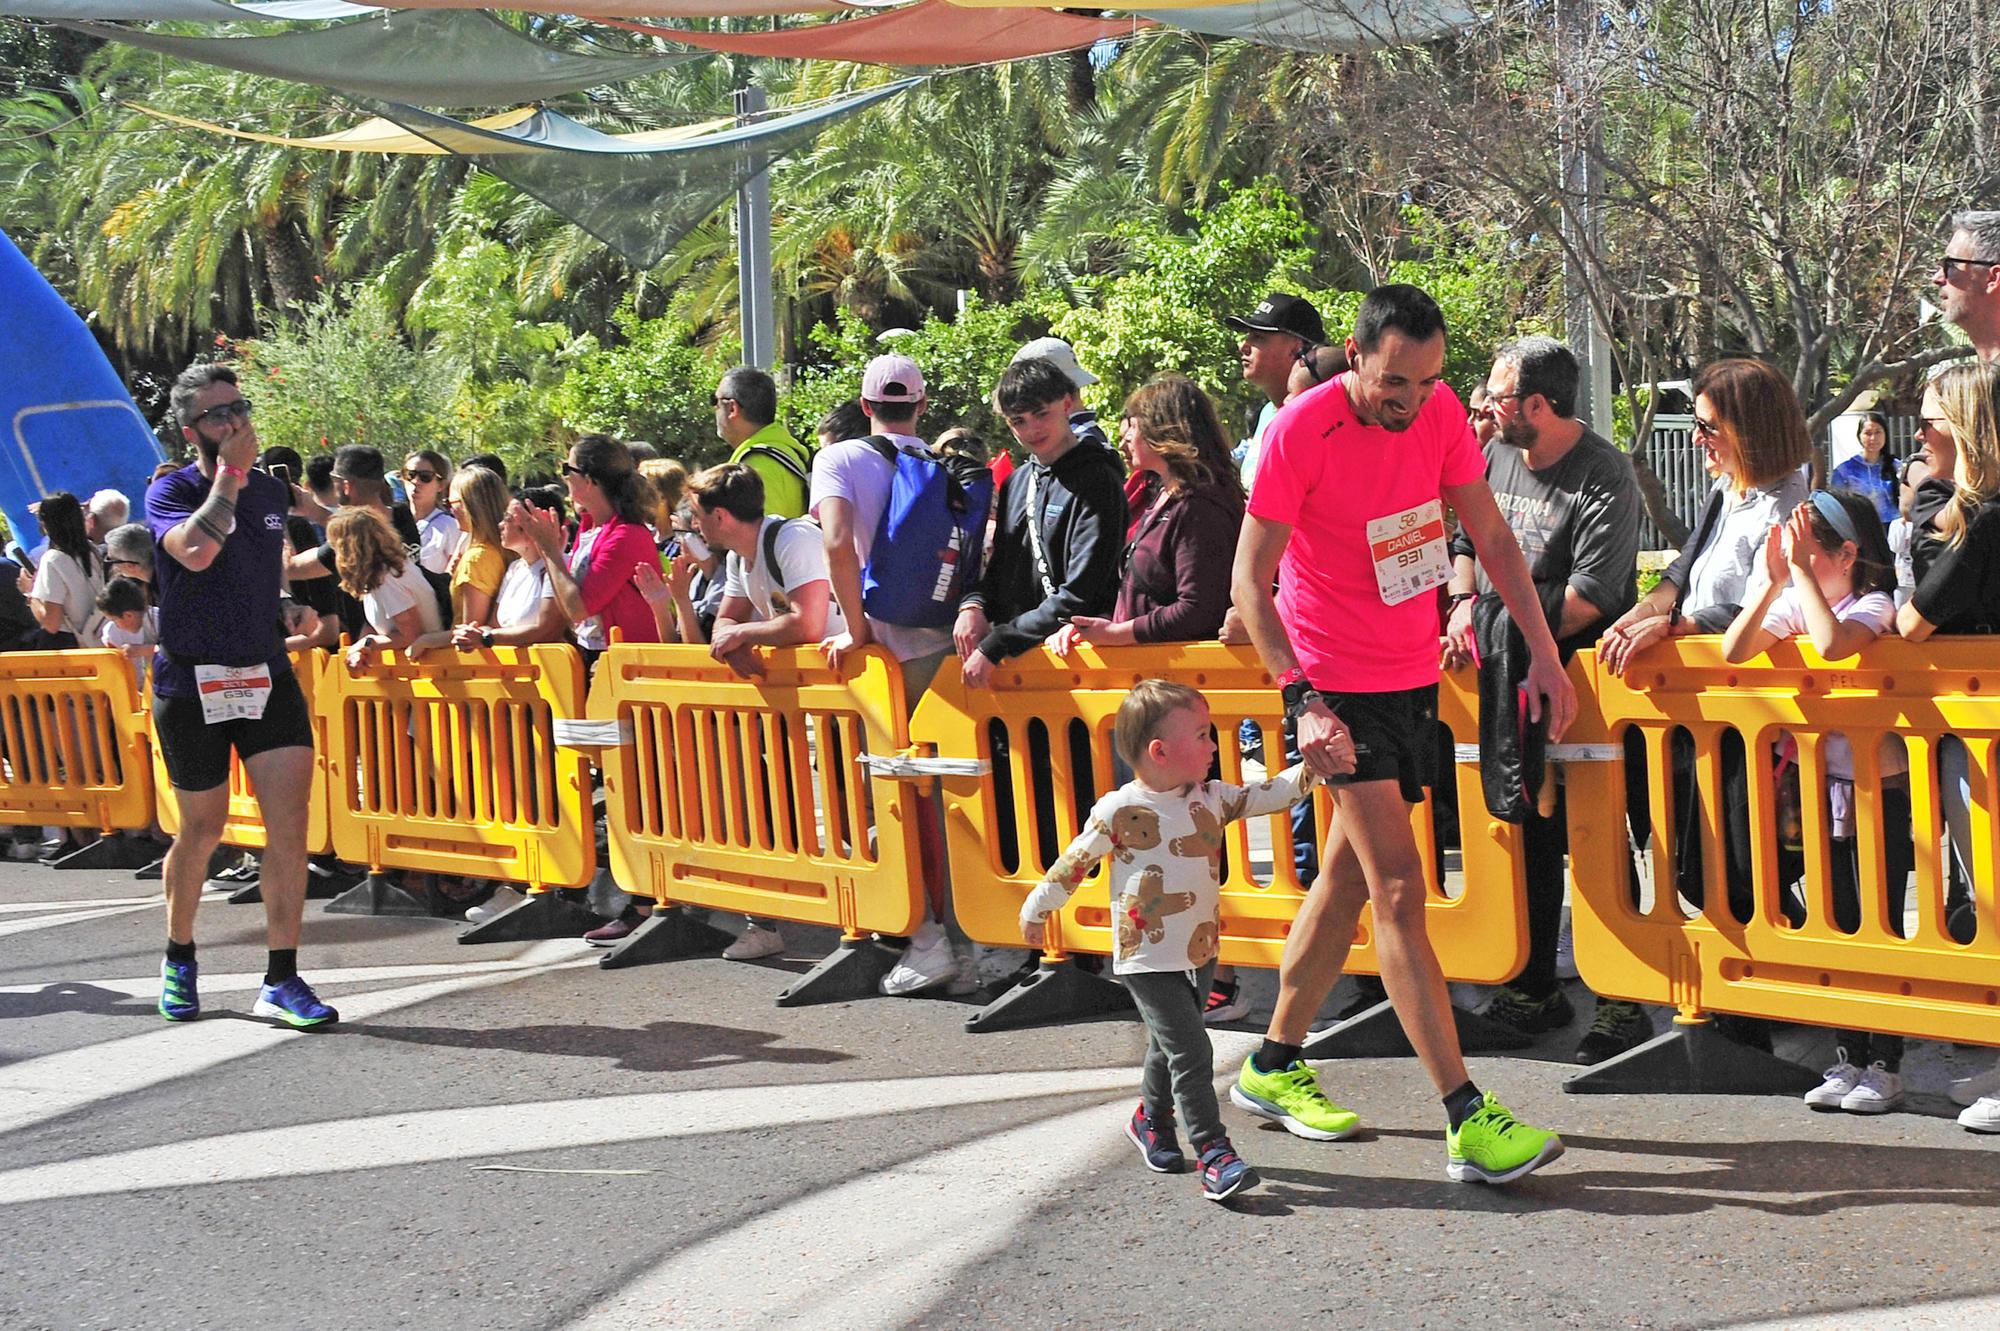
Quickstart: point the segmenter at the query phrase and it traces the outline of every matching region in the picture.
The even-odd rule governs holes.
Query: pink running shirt
[[[1484,460],[1458,399],[1449,387],[1440,383],[1407,431],[1395,432],[1360,423],[1351,408],[1343,376],[1314,389],[1279,412],[1264,435],[1262,455],[1246,512],[1293,528],[1279,571],[1278,611],[1298,660],[1314,686],[1341,692],[1389,692],[1435,684],[1440,678],[1437,597],[1427,592],[1392,605],[1384,602],[1366,532],[1371,522],[1408,512],[1439,498],[1442,488],[1469,483],[1484,476]]]

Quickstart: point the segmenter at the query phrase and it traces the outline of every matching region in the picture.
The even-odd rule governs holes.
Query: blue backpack
[[[871,435],[864,441],[893,466],[891,493],[875,533],[863,579],[863,608],[870,617],[893,625],[942,628],[953,625],[961,596],[980,579],[985,529],[994,489],[991,472],[976,459],[913,453],[899,448],[885,436]]]

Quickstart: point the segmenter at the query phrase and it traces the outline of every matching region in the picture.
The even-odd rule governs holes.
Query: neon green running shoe
[[[1302,1060],[1295,1060],[1283,1069],[1268,1073],[1258,1071],[1252,1058],[1247,1058],[1230,1093],[1233,1103],[1251,1113],[1279,1124],[1295,1136],[1315,1141],[1333,1141],[1351,1137],[1360,1127],[1359,1115],[1332,1102],[1319,1087],[1314,1071]]]
[[[1447,1175],[1454,1181],[1499,1184],[1519,1179],[1561,1156],[1566,1148],[1558,1135],[1525,1125],[1489,1093],[1484,1093],[1479,1107],[1456,1129],[1447,1129],[1448,1162]]]

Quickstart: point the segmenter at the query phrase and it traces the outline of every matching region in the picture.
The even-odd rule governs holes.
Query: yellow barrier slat
[[[55,652],[0,653],[0,785],[0,823],[92,828],[103,832],[144,829],[151,823],[155,799],[145,720],[132,667],[121,652],[108,649],[77,649]]]

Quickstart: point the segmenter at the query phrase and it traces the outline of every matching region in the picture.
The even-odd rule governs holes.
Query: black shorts
[[[1329,784],[1342,785],[1381,780],[1397,780],[1404,800],[1412,805],[1424,801],[1426,788],[1436,785],[1438,685],[1430,685],[1412,689],[1386,692],[1321,692],[1328,705],[1352,735],[1357,763],[1353,774],[1329,778]]]
[[[229,780],[231,748],[244,760],[272,749],[314,746],[312,718],[294,674],[289,671],[273,677],[271,693],[263,715],[256,720],[235,719],[211,725],[205,720],[200,697],[154,696],[154,725],[171,784],[176,789],[192,792],[209,791]]]

